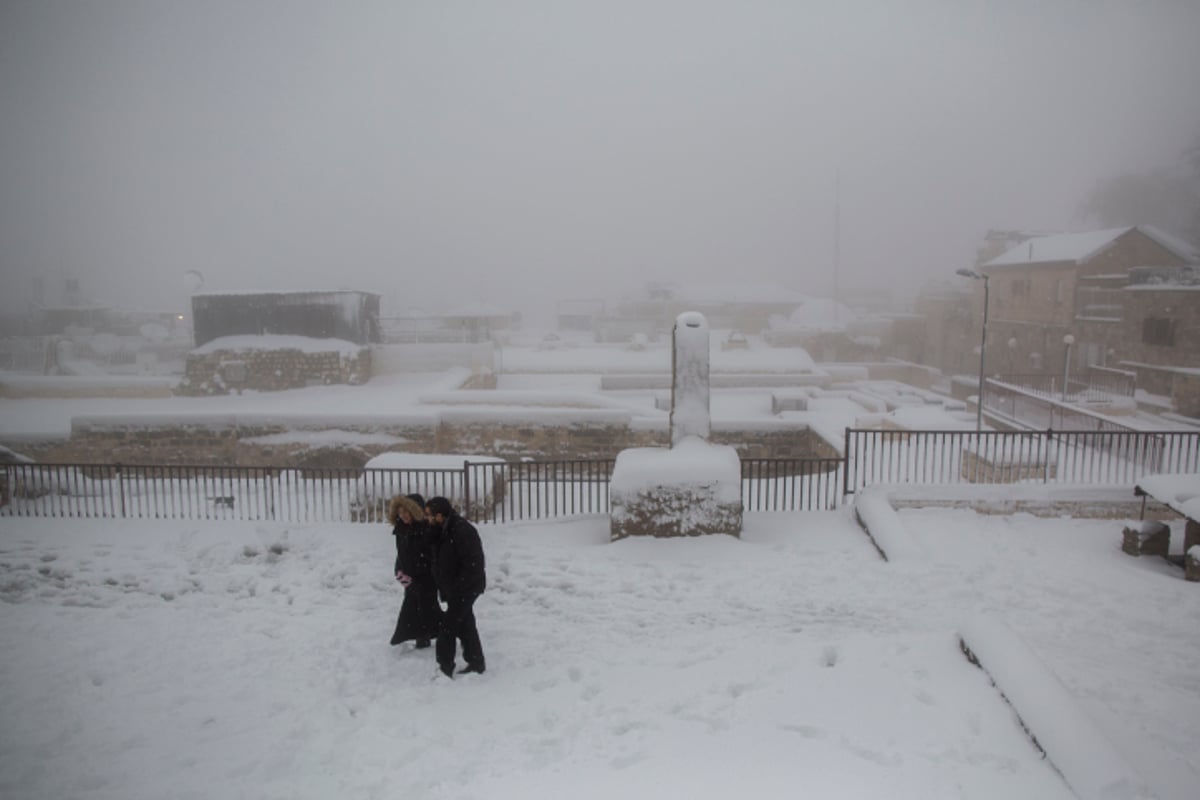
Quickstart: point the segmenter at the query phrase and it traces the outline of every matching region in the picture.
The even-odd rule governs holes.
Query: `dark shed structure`
[[[253,335],[296,335],[317,338],[336,338],[362,345],[380,342],[379,323],[380,295],[350,290],[307,292],[298,291],[196,294],[192,296],[192,309],[195,347],[199,347],[214,339],[226,336]]]

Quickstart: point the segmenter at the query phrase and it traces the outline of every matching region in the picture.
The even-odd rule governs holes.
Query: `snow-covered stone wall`
[[[386,451],[425,453],[480,453],[508,458],[565,459],[615,458],[622,449],[666,446],[666,425],[632,425],[629,420],[585,412],[555,415],[544,411],[500,416],[442,413],[363,418],[332,415],[170,415],[150,420],[143,416],[111,415],[75,418],[70,438],[49,437],[10,443],[18,450],[42,462],[65,463],[214,464],[268,465],[285,467],[361,465],[368,458]],[[723,426],[713,434],[713,443],[729,445],[743,458],[835,458],[839,455],[822,437],[804,425],[776,421],[770,425]]]
[[[330,346],[325,349],[290,347],[276,348],[200,349],[188,354],[184,377],[176,388],[176,394],[191,396],[220,395],[244,390],[276,391],[316,385],[345,384],[357,385],[371,378],[371,353],[368,347],[344,347]]]
[[[611,539],[616,540],[632,536],[675,537],[721,533],[739,536],[742,528],[741,471],[739,458],[732,448],[708,443],[696,437],[690,437],[670,448],[637,448],[624,450],[617,457],[610,486],[611,510]]]

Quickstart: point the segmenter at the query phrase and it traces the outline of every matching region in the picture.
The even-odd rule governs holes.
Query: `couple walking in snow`
[[[392,522],[396,545],[395,571],[397,579],[406,589],[391,645],[415,639],[415,648],[427,648],[436,640],[435,654],[439,668],[447,677],[455,674],[457,641],[461,640],[465,666],[457,674],[485,672],[485,661],[473,610],[474,603],[486,586],[484,554],[478,531],[471,523],[455,512],[448,498],[435,497],[426,502],[419,494],[394,497],[390,502],[388,519]],[[438,601],[439,594],[446,606],[444,611]]]

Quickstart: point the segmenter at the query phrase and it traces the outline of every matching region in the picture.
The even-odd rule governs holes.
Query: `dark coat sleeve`
[[[456,556],[458,563],[458,572],[455,582],[454,591],[461,596],[482,594],[486,587],[485,559],[481,539],[476,528],[470,523],[460,517],[456,519],[453,535]]]
[[[404,539],[402,527],[397,523],[393,529],[393,535],[395,540],[396,550],[396,556],[393,569],[393,574],[399,573],[402,569]]]
[[[431,545],[426,527],[422,525],[407,525],[399,524],[396,526],[397,548],[396,570],[404,572],[415,580],[426,580],[431,578]]]

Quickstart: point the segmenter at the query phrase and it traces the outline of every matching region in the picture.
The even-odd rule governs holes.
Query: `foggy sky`
[[[833,286],[835,197],[840,196],[840,286],[910,286],[968,264],[987,228],[1082,229],[1081,206],[1089,189],[1106,176],[1171,164],[1200,133],[1200,3],[1183,0],[908,0],[505,2],[301,2],[297,0],[9,0],[0,5],[0,257],[6,306],[26,297],[31,275],[78,277],[88,299],[120,306],[186,307],[183,274],[198,269],[208,290],[352,288],[383,293],[385,314],[409,303],[428,308],[494,299],[586,296],[652,279],[771,281],[819,294]]]

